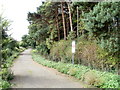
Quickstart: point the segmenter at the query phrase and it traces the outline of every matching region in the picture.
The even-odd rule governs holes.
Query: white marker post
[[[74,59],[75,47],[75,41],[72,41],[72,64],[74,64]]]

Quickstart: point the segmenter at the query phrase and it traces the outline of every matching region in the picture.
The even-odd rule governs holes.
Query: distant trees
[[[30,42],[28,42],[29,40],[29,36],[27,35],[23,35],[22,37],[22,41],[20,42],[20,46],[27,48],[29,45],[30,47]]]

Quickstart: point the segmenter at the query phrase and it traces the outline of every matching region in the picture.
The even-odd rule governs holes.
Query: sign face
[[[72,41],[72,53],[75,53],[75,41]]]

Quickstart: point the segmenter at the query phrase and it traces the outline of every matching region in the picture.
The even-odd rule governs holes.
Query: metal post
[[[72,64],[74,64],[74,52],[72,55]]]
[[[77,8],[77,38],[79,36],[78,25],[78,5]]]

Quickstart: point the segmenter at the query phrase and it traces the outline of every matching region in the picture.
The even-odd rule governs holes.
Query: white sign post
[[[72,41],[72,64],[74,64],[74,59],[75,47],[75,41]]]
[[[72,41],[72,53],[75,53],[75,41]]]

